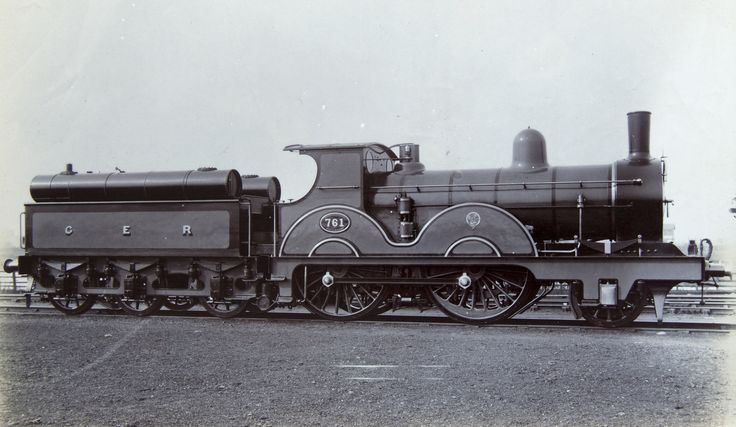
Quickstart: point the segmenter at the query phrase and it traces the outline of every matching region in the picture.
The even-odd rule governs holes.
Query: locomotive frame
[[[570,283],[570,302],[577,316],[603,327],[623,326],[634,320],[646,305],[653,301],[658,321],[662,319],[664,298],[671,288],[681,282],[701,283],[724,272],[711,269],[704,257],[686,256],[671,243],[662,242],[663,162],[649,156],[649,112],[629,113],[629,157],[607,166],[549,167],[543,135],[530,128],[516,136],[512,166],[501,169],[429,172],[419,160],[419,145],[402,143],[397,150],[378,144],[289,146],[284,149],[313,157],[317,164],[317,178],[308,194],[295,202],[281,203],[278,179],[241,176],[235,172],[209,170],[140,174],[76,174],[69,168],[59,175],[35,177],[30,191],[38,203],[25,205],[25,251],[16,264],[6,260],[5,269],[32,275],[35,292],[48,295],[55,306],[69,315],[88,311],[97,298],[112,297],[131,315],[154,314],[170,296],[199,302],[212,314],[228,318],[248,310],[267,311],[277,307],[302,305],[320,317],[335,320],[351,320],[398,308],[407,301],[423,306],[434,304],[450,317],[471,324],[491,324],[522,312],[562,282]]]

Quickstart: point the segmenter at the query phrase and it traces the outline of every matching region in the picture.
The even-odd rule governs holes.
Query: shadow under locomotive
[[[570,283],[570,302],[576,313],[595,325],[614,327],[631,323],[652,300],[661,321],[664,299],[671,288],[681,282],[699,283],[728,274],[699,256],[685,256],[675,245],[662,241],[664,162],[649,155],[649,112],[629,113],[629,157],[607,165],[552,167],[547,163],[545,138],[536,130],[526,129],[514,138],[512,165],[507,168],[442,171],[428,171],[419,160],[419,145],[403,143],[393,148],[378,144],[288,146],[284,149],[313,157],[318,166],[317,177],[308,195],[292,203],[279,202],[281,186],[275,177],[242,176],[236,171],[207,168],[181,172],[78,174],[71,169],[56,175],[35,177],[30,192],[36,203],[27,204],[23,216],[24,255],[5,264],[6,271],[18,271],[33,276],[35,292],[48,295],[56,308],[71,315],[85,312],[100,298],[110,300],[131,314],[148,315],[164,305],[185,309],[198,302],[214,315],[230,318],[247,310],[260,311],[301,304],[320,317],[337,320],[357,319],[401,306],[398,302],[437,306],[450,317],[472,324],[494,323],[521,312],[549,293],[558,282]]]

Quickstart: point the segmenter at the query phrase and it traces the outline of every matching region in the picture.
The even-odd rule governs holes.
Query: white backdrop
[[[57,173],[70,161],[78,171],[112,171],[116,166],[128,171],[179,170],[211,165],[281,178],[285,198],[297,198],[309,188],[315,169],[310,160],[280,150],[287,144],[379,141],[383,143],[414,142],[422,144],[422,159],[428,169],[499,167],[510,164],[512,137],[529,125],[545,134],[551,165],[608,164],[627,155],[626,112],[636,110],[652,110],[652,154],[668,156],[669,180],[665,193],[676,202],[667,221],[676,225],[676,240],[709,237],[716,242],[723,261],[736,261],[736,220],[728,211],[736,192],[736,118],[736,7],[733,2],[611,1],[354,1],[266,2],[22,1],[0,1],[0,138],[2,161],[0,172],[0,253],[17,253],[18,214],[29,200],[28,185],[33,175]]]

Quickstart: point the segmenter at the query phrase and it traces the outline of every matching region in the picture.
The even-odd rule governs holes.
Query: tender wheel
[[[427,279],[448,279],[448,284],[432,285],[428,288],[431,299],[445,314],[452,318],[468,324],[488,324],[500,321],[509,317],[515,313],[534,296],[538,289],[538,285],[530,273],[525,269],[495,267],[491,268],[477,267],[467,267],[454,269],[441,269],[429,270]]]
[[[374,314],[386,300],[389,295],[389,286],[382,284],[360,283],[351,283],[349,279],[382,278],[390,277],[388,271],[382,267],[356,267],[336,266],[332,267],[310,266],[306,268],[306,295],[304,291],[305,274],[303,269],[299,269],[295,272],[294,279],[297,294],[302,296],[304,306],[311,312],[324,319],[345,321],[358,319]]]
[[[246,302],[246,311],[253,313],[262,314],[272,311],[276,308],[279,295],[278,287],[272,284],[260,282],[256,284],[256,288],[258,291],[258,296],[250,298]]]
[[[258,302],[259,304],[259,298],[252,298],[246,301],[246,311],[250,313],[259,314],[264,314],[270,312],[276,308],[276,304],[272,303],[266,306],[266,308],[259,307]]]
[[[198,302],[205,308],[207,312],[214,316],[222,318],[230,318],[238,316],[244,312],[248,305],[247,301],[243,300],[214,300],[210,297],[199,297]]]
[[[638,317],[649,302],[650,296],[648,290],[637,285],[631,288],[626,300],[618,302],[617,306],[613,307],[599,306],[587,307],[579,306],[582,299],[582,285],[577,285],[572,288],[570,296],[571,304],[575,310],[580,312],[587,322],[596,326],[610,328],[621,327],[629,325]]]
[[[51,295],[49,300],[53,307],[67,315],[79,315],[88,311],[94,304],[97,298],[93,295],[72,294],[70,295]]]
[[[164,301],[164,297],[146,296],[138,298],[134,298],[125,296],[114,296],[115,299],[123,311],[129,314],[137,316],[146,316],[154,314],[159,311],[162,306]]]
[[[110,310],[117,311],[121,311],[122,309],[120,304],[113,296],[109,295],[99,295],[95,301]]]
[[[168,309],[174,311],[186,311],[190,309],[197,304],[196,300],[190,297],[174,296],[170,296],[163,300],[163,305]]]

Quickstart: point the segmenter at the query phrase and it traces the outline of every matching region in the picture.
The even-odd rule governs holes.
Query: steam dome
[[[546,154],[546,142],[544,136],[538,131],[534,129],[528,128],[517,134],[513,142],[512,168],[532,171],[539,170],[543,170],[549,167]]]

